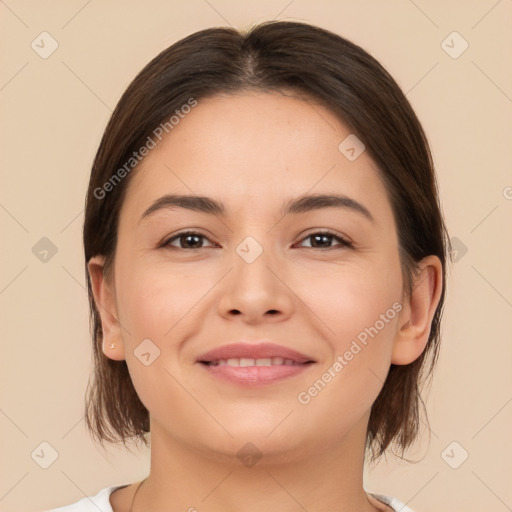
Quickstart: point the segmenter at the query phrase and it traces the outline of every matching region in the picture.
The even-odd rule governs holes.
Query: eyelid
[[[354,244],[351,240],[344,236],[328,229],[315,228],[308,233],[303,235],[297,243],[303,242],[303,241],[316,234],[323,234],[331,236],[339,241],[339,245],[325,248],[320,248],[310,247],[312,249],[316,249],[320,251],[325,251],[332,250],[343,247],[350,248],[354,246]],[[158,246],[160,248],[170,247],[185,251],[195,251],[206,248],[208,247],[203,247],[187,249],[179,247],[172,246],[169,244],[184,235],[196,235],[208,240],[214,244],[217,245],[216,243],[211,241],[208,235],[192,229],[188,229],[174,234],[170,237],[164,239]],[[307,247],[301,247],[304,248],[309,248]]]
[[[159,248],[171,247],[177,249],[185,251],[193,251],[203,249],[208,247],[203,247],[192,249],[184,249],[180,247],[175,247],[170,245],[170,241],[171,242],[185,235],[195,235],[205,238],[214,244],[216,243],[211,241],[209,236],[199,231],[192,229],[187,229],[172,235],[172,236],[164,238],[162,242],[158,244]]]
[[[339,245],[325,248],[317,248],[321,251],[326,251],[338,248],[343,247],[349,248],[354,246],[354,243],[347,237],[331,230],[323,228],[317,228],[312,230],[306,234],[302,236],[299,242],[301,242],[310,237],[316,234],[321,234],[329,235],[338,240],[340,243]],[[311,247],[312,249],[316,248]]]

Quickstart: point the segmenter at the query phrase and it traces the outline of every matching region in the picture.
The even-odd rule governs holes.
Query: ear
[[[113,284],[107,281],[104,270],[105,260],[104,256],[95,256],[90,259],[87,265],[90,278],[96,307],[100,315],[103,335],[102,346],[103,353],[112,360],[124,360],[124,347],[120,324],[117,317],[117,309]],[[111,348],[111,343],[116,346]]]
[[[443,285],[441,260],[436,256],[432,255],[423,259],[420,263],[418,272],[412,284],[412,293],[404,304],[400,319],[400,327],[395,339],[392,354],[391,362],[396,365],[406,365],[417,359],[423,352],[427,344],[431,329],[431,323],[440,299]]]

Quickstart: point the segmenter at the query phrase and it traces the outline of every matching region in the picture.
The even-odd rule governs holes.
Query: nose
[[[276,257],[271,257],[269,250],[258,250],[262,251],[254,258],[254,248],[249,245],[241,244],[233,256],[232,270],[226,277],[219,306],[221,315],[231,320],[237,316],[244,322],[248,324],[256,324],[260,322],[280,322],[290,317],[295,306],[295,296],[290,286],[290,280],[285,263]],[[248,247],[250,249],[244,253],[243,249]],[[252,250],[252,257],[246,257]]]

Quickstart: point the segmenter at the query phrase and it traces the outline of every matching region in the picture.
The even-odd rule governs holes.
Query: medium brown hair
[[[424,405],[420,395],[421,385],[432,372],[438,356],[441,318],[445,292],[446,257],[449,243],[439,204],[434,168],[427,139],[411,106],[395,81],[377,61],[359,46],[331,32],[305,23],[289,22],[265,22],[245,32],[229,28],[211,28],[197,32],[179,41],[163,51],[144,67],[127,88],[117,105],[105,130],[93,163],[86,201],[84,228],[84,247],[93,339],[94,375],[87,388],[85,411],[86,424],[90,432],[101,444],[142,440],[148,446],[146,435],[150,430],[149,413],[140,400],[132,383],[126,362],[112,360],[103,354],[101,320],[94,300],[87,264],[92,256],[103,255],[106,261],[104,273],[109,275],[115,255],[120,210],[131,177],[135,171],[122,173],[123,178],[107,189],[103,187],[148,139],[157,127],[193,98],[197,101],[211,96],[255,90],[266,91],[294,90],[324,104],[340,118],[363,143],[377,166],[390,200],[396,224],[405,285],[410,294],[412,278],[421,259],[429,255],[437,255],[442,263],[443,287],[440,300],[434,315],[426,348],[416,360],[406,365],[392,365],[382,389],[372,407],[367,430],[366,448],[375,460],[381,456],[392,442],[404,451],[417,437],[419,430],[419,404]]]

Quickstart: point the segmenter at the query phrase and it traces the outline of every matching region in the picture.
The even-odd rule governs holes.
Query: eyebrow
[[[329,208],[343,208],[351,210],[362,215],[374,223],[375,221],[369,210],[359,202],[344,195],[336,194],[315,194],[297,197],[288,201],[281,210],[282,217],[289,214],[299,214],[311,211]],[[187,195],[169,194],[161,197],[154,201],[143,213],[140,220],[149,217],[157,211],[174,207],[178,207],[212,215],[217,215],[222,216],[226,214],[226,209],[222,202],[213,199],[205,196]]]

